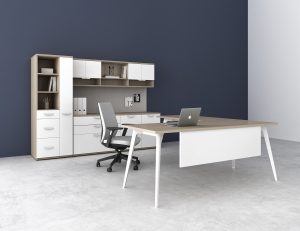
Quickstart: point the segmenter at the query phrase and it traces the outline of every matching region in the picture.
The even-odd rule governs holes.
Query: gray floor
[[[180,169],[178,165],[178,143],[169,143],[164,145],[163,150],[161,176],[160,209],[154,209],[154,160],[153,150],[142,151],[137,153],[142,162],[140,171],[130,171],[127,189],[122,191],[121,187],[124,171],[124,164],[115,168],[113,173],[107,173],[105,168],[95,168],[95,161],[100,156],[89,156],[36,162],[30,156],[26,156],[0,159],[0,230],[37,230],[41,231],[46,230],[60,231],[67,230],[173,230],[261,230],[300,230],[300,143],[272,140],[275,162],[279,177],[279,182],[274,182],[268,158],[264,146],[262,157],[246,159],[237,161],[237,169],[232,171],[230,162],[226,162]]]

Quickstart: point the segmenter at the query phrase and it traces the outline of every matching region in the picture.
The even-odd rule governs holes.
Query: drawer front
[[[146,115],[142,115],[142,122],[143,124],[152,123],[160,123],[160,114],[148,114]]]
[[[102,126],[99,124],[95,124],[93,125],[78,126],[74,126],[74,134],[101,134]]]
[[[56,156],[59,156],[59,138],[48,138],[46,139],[37,139],[37,158],[58,157]]]
[[[101,124],[100,116],[96,116],[96,115],[94,116],[88,116],[78,117],[74,117],[74,124],[75,126],[80,125],[86,125]]]
[[[109,149],[102,145],[100,141],[100,135],[98,134],[84,134],[82,135],[74,135],[74,154],[78,154],[91,153],[100,152],[113,151],[113,149]]]
[[[37,119],[58,119],[59,117],[59,110],[38,110],[37,113]]]
[[[40,119],[42,120],[37,120],[37,138],[52,138],[59,137],[59,119]]]
[[[121,119],[122,121],[122,116],[116,116],[116,117],[118,124],[121,124],[122,123]]]
[[[121,116],[121,124],[141,124],[142,122],[141,115],[123,115],[125,116]]]

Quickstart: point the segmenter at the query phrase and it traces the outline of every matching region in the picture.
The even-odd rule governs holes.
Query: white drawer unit
[[[94,153],[101,152],[114,151],[111,149],[109,149],[102,145],[100,141],[100,134],[83,134],[81,135],[74,135],[74,154]]]
[[[37,138],[58,138],[59,136],[59,119],[41,119],[37,121]]]
[[[46,158],[55,157],[59,156],[59,138],[48,138],[46,139],[37,139],[37,158]]]
[[[37,113],[37,119],[58,119],[59,117],[59,110],[38,110]]]
[[[74,133],[75,135],[80,134],[101,134],[101,132],[102,126],[99,124],[95,124],[91,125],[77,126],[74,126]]]
[[[74,117],[74,126],[88,125],[95,124],[101,124],[100,114],[99,116],[93,115],[95,116],[86,116],[78,117]]]
[[[142,119],[141,115],[124,115],[120,116],[120,121],[121,119],[120,123],[123,124],[140,124],[142,123]]]
[[[152,123],[160,123],[160,114],[144,114],[146,115],[142,115],[142,122],[143,124]],[[143,134],[142,137],[142,143],[141,145],[143,148],[152,147],[156,145],[156,142],[155,137]]]

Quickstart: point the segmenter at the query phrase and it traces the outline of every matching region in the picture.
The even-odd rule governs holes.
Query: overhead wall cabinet
[[[79,116],[73,115],[73,93],[74,87],[83,89],[82,92],[88,92],[91,87],[125,87],[149,88],[154,87],[154,64],[146,63],[138,63],[118,61],[75,59],[70,56],[65,56],[42,54],[36,54],[31,59],[31,142],[32,156],[36,159],[41,159],[54,158],[95,153],[104,153],[111,150],[100,144],[101,126],[99,114]],[[118,124],[127,123],[159,123],[159,113],[138,112],[140,113],[122,113],[117,115]],[[142,141],[136,148],[147,148],[155,146],[155,141],[152,137],[142,136]],[[128,136],[132,132],[128,130]]]
[[[101,77],[101,61],[82,60],[74,60],[73,63],[74,76],[75,78],[90,79],[100,79]]]

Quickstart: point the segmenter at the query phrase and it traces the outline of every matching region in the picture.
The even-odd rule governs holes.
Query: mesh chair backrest
[[[102,126],[101,143],[103,143],[104,139],[108,137],[109,135],[109,130],[105,129],[108,127],[118,127],[118,125],[115,113],[111,103],[107,102],[100,102],[102,103],[98,103],[98,105]],[[116,131],[115,132],[116,134]]]

